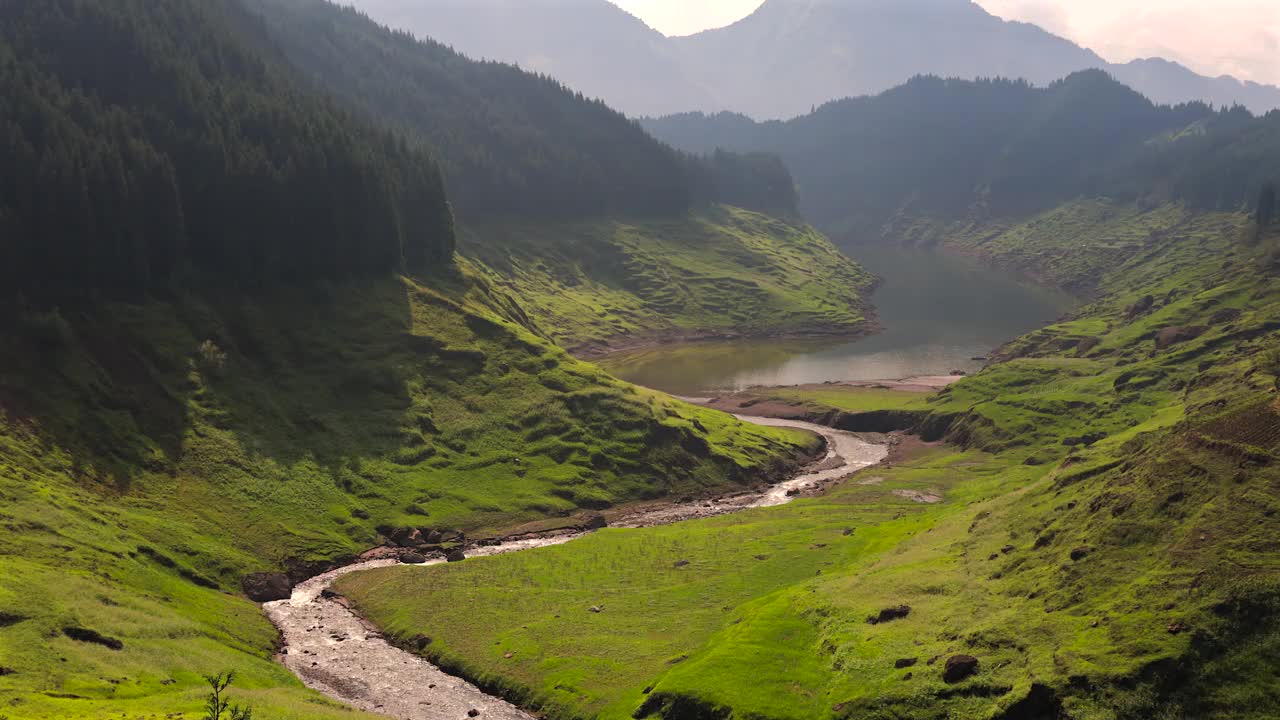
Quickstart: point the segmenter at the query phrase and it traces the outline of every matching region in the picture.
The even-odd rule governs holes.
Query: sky
[[[1280,85],[1280,0],[976,0],[990,12],[1003,18],[1031,22],[1096,51],[1110,62],[1126,62],[1136,58],[1157,56],[1177,61],[1198,72],[1212,76],[1227,74],[1243,79]],[[688,35],[704,29],[725,26],[751,13],[762,4],[762,0],[612,0],[666,35]]]

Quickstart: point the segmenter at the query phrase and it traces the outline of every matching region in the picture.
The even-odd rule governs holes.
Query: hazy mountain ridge
[[[967,0],[769,0],[751,15],[727,27],[669,39],[605,0],[534,0],[518,3],[502,0],[350,0],[377,20],[450,44],[466,54],[515,63],[544,72],[631,115],[661,115],[690,110],[742,112],[756,118],[790,118],[833,99],[882,92],[919,73],[963,78],[1011,76],[1043,86],[1081,69],[1104,69],[1160,104],[1199,100],[1218,105],[1244,104],[1256,112],[1280,107],[1280,88],[1225,77],[1208,78],[1175,63],[1154,58],[1111,64],[1092,51],[1031,24],[1002,20]]]

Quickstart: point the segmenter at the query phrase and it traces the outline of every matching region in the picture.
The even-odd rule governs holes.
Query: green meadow
[[[483,264],[492,283],[520,299],[520,306],[564,348],[589,350],[656,337],[835,334],[851,335],[870,331],[868,297],[876,279],[837,250],[825,236],[804,224],[737,208],[716,206],[685,218],[554,223],[492,223],[463,228],[459,250]]]
[[[536,520],[542,527],[577,524],[583,511],[665,496],[722,492],[782,471],[814,449],[815,439],[803,433],[750,426],[619,382],[553,346],[516,312],[512,299],[466,269],[420,282],[400,278],[246,297],[193,291],[172,301],[105,305],[82,313],[30,313],[0,341],[0,668],[0,718],[196,717],[205,690],[201,674],[235,669],[240,676],[231,692],[266,718],[358,717],[306,689],[272,659],[278,635],[256,606],[240,596],[240,577],[249,571],[288,570],[297,576],[382,543],[382,533],[396,527],[427,527],[478,535]],[[71,639],[67,629],[88,629],[122,644],[121,649]]]
[[[910,398],[923,426],[945,427],[946,443],[918,450],[890,466],[865,470],[823,498],[673,527],[607,531],[568,545],[433,569],[388,568],[345,578],[338,587],[393,637],[432,636],[431,658],[558,718],[1032,718],[1066,712],[1075,718],[1265,718],[1275,706],[1280,636],[1270,609],[1280,605],[1280,562],[1274,559],[1280,477],[1280,411],[1274,354],[1280,347],[1280,285],[1274,275],[1275,237],[1256,245],[1242,243],[1238,215],[1198,217],[1181,233],[1145,235],[1143,249],[1098,278],[1095,296],[1070,318],[1006,345],[990,368],[928,398]],[[838,388],[790,396],[815,406],[856,412],[875,408],[877,393]],[[943,680],[946,659],[963,654],[978,658],[978,673],[955,683]],[[881,610],[909,606],[906,617],[871,624]]]

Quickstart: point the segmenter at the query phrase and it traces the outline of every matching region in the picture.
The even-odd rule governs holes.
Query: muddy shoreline
[[[644,332],[631,335],[622,335],[572,346],[567,350],[576,358],[587,361],[600,360],[613,355],[642,351],[670,345],[724,342],[773,340],[780,341],[833,341],[850,342],[863,339],[882,333],[884,329],[872,313],[865,322],[857,327],[842,326],[820,327],[802,331],[790,330],[767,331],[756,333],[742,333],[727,331],[681,331],[677,330]]]
[[[490,695],[464,679],[448,675],[424,659],[391,644],[328,589],[337,578],[352,572],[400,564],[402,558],[421,560],[403,549],[383,547],[366,552],[358,562],[324,573],[295,586],[289,599],[264,604],[264,611],[281,632],[282,646],[278,659],[307,685],[331,698],[366,711],[401,720],[453,720],[470,717],[529,720],[534,716],[500,698]],[[896,443],[889,437],[869,437],[793,420],[743,417],[744,422],[808,430],[824,437],[827,445],[825,455],[788,480],[754,493],[749,491],[711,499],[672,503],[639,510],[611,520],[610,528],[640,528],[784,504],[798,497],[818,494],[853,473],[887,460]],[[470,545],[465,550],[467,557],[484,557],[567,543],[594,531],[579,529],[561,529],[506,538],[495,543]],[[416,565],[423,568],[447,562],[438,555]]]

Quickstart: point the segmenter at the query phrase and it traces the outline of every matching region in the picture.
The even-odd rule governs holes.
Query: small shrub
[[[211,689],[206,699],[204,720],[248,720],[252,720],[252,708],[231,705],[229,701],[222,696],[234,680],[235,675],[233,671],[204,677]]]
[[[227,354],[212,340],[206,340],[199,347],[197,351],[197,358],[201,370],[217,375],[222,373],[228,360]]]

